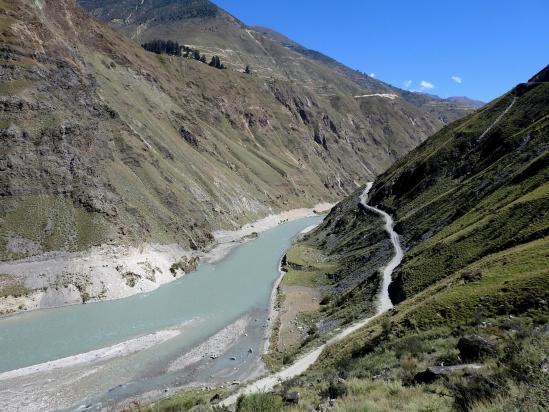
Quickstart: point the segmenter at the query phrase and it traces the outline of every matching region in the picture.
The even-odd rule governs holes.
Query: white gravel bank
[[[82,303],[118,299],[149,292],[184,275],[180,269],[175,275],[169,270],[175,262],[196,257],[204,261],[213,263],[222,259],[247,236],[265,231],[285,222],[299,219],[323,212],[331,208],[331,204],[323,203],[311,208],[297,209],[266,217],[256,222],[248,224],[236,231],[218,231],[214,233],[215,246],[207,252],[196,252],[186,251],[178,245],[153,245],[145,244],[139,247],[126,247],[104,246],[77,253],[55,252],[11,262],[0,262],[0,273],[17,278],[30,291],[26,295],[17,297],[9,296],[0,298],[0,316],[12,314],[23,311],[51,308]]]

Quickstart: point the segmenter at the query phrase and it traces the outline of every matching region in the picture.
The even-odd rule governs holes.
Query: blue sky
[[[267,26],[284,34],[305,46],[322,52],[353,68],[365,72],[399,87],[429,92],[443,97],[463,95],[485,101],[495,98],[519,83],[528,79],[549,62],[549,0],[477,0],[447,1],[419,0],[415,1],[395,0],[212,0],[247,24]]]

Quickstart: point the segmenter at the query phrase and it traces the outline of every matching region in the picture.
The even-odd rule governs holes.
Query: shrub
[[[416,359],[411,357],[404,357],[400,362],[400,366],[402,370],[401,373],[401,380],[404,385],[408,385],[412,384],[413,380],[418,368],[418,365]]]
[[[177,276],[178,272],[189,273],[195,271],[197,267],[199,262],[199,258],[195,257],[187,258],[185,257],[180,260],[173,263],[169,269],[172,275],[175,277]]]
[[[346,383],[342,380],[338,380],[336,381],[331,381],[328,387],[325,392],[325,396],[329,397],[331,399],[337,399],[346,396],[348,391]]]
[[[390,319],[386,318],[383,321],[381,326],[382,326],[383,335],[386,339],[388,337],[391,331],[392,327],[392,323]]]
[[[423,354],[428,351],[427,345],[423,341],[419,335],[413,335],[402,338],[395,345],[394,349],[396,355],[399,359],[405,355],[415,355],[415,356]]]
[[[221,62],[219,57],[217,56],[213,56],[210,63],[209,62],[209,66],[214,67],[218,69],[224,69],[225,67]]]
[[[509,340],[503,349],[503,356],[499,359],[505,366],[509,374],[516,382],[530,384],[544,380],[544,373],[540,367],[546,356],[543,341],[534,337],[525,340],[513,339]]]
[[[461,363],[461,359],[459,356],[459,352],[453,349],[449,349],[442,352],[436,356],[436,364],[453,365],[455,365]]]
[[[321,301],[320,300],[320,305],[327,305],[329,304],[331,300],[331,296],[327,295],[328,296],[323,297]]]
[[[288,353],[285,353],[283,356],[282,361],[283,365],[287,365],[291,363],[293,359],[292,355]]]
[[[132,272],[129,271],[124,273],[123,272],[122,276],[125,280],[127,285],[132,288],[135,287],[141,277],[141,276]]]
[[[402,359],[400,363],[401,368],[405,369],[406,370],[415,371],[417,368],[417,360],[411,357],[406,357]]]
[[[517,338],[526,338],[531,336],[532,330],[531,326],[526,324],[522,318],[516,318],[515,317],[508,319],[504,319],[501,323],[501,328],[508,331],[517,331]]]
[[[277,395],[271,394],[254,394],[247,396],[242,396],[238,399],[236,411],[239,412],[280,412],[283,408],[283,402],[281,397]]]
[[[488,401],[495,398],[505,391],[505,385],[503,381],[498,381],[493,377],[476,374],[471,376],[461,377],[451,380],[448,384],[448,388],[453,396],[456,408],[461,411],[469,411],[475,404]]]

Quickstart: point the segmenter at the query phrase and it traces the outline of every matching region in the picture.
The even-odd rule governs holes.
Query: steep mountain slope
[[[0,135],[2,142],[0,165],[0,259],[10,261],[51,252],[77,252],[105,244],[111,256],[110,246],[176,245],[183,250],[203,248],[212,243],[212,232],[218,229],[231,229],[274,212],[336,200],[379,173],[437,129],[440,124],[415,106],[382,98],[354,99],[354,85],[342,85],[350,92],[338,91],[327,97],[283,78],[268,79],[231,70],[218,70],[190,59],[152,54],[90,17],[73,0],[16,2],[0,1],[0,40],[2,44]],[[105,297],[104,286],[96,280],[98,268],[64,268],[60,274],[49,264],[46,279],[38,264],[30,274],[23,266],[11,265],[0,272],[26,289],[46,291],[54,283],[77,289],[83,300]],[[150,275],[139,268],[140,286],[148,287]],[[148,262],[146,253],[141,251],[137,262]],[[122,273],[111,274],[124,284]],[[199,7],[190,15],[202,14]]]
[[[446,124],[471,112],[476,107],[424,94],[407,92],[384,83],[349,68],[331,58],[313,50],[307,49],[284,36],[269,29],[247,26],[207,0],[177,1],[171,0],[126,0],[119,2],[104,0],[79,0],[81,4],[95,16],[119,30],[138,42],[143,42],[158,38],[177,40],[181,43],[197,48],[208,55],[219,55],[224,63],[229,67],[240,71],[248,64],[257,75],[269,78],[276,78],[296,82],[317,93],[327,95],[342,93],[353,96],[375,93],[397,94],[404,102],[397,101],[393,102],[397,110],[405,101],[430,114],[430,119]]]
[[[549,96],[549,66],[528,81],[487,105],[481,110],[441,130],[382,174],[373,186],[368,203],[393,214],[406,253],[394,279],[392,295],[395,307],[344,339],[327,347],[317,362],[301,376],[281,384],[273,392],[242,396],[237,403],[237,411],[269,410],[396,411],[544,411],[548,409],[549,297]],[[393,252],[379,215],[360,205],[361,188],[335,207],[319,228],[307,234],[289,251],[284,262],[288,271],[282,284],[321,292],[320,309],[306,311],[291,319],[307,332],[297,348],[282,348],[266,357],[271,365],[293,364],[297,353],[309,353],[297,363],[303,365],[330,332],[341,333],[342,327],[372,315],[381,277],[373,270],[387,264]],[[204,393],[190,392],[154,404],[154,410],[190,409],[198,404],[206,411],[217,390]],[[271,343],[276,351],[279,332],[276,327]]]
[[[546,389],[549,379],[547,364],[549,308],[549,251],[549,65],[530,80],[473,114],[446,127],[403,158],[378,178],[370,193],[369,203],[393,215],[406,252],[402,264],[396,269],[390,291],[395,308],[339,344],[333,345],[307,375],[287,384],[278,393],[296,390],[306,394],[302,411],[317,405],[328,395],[339,399],[335,411],[366,407],[376,410],[424,410],[427,406],[434,410],[544,410],[548,407]],[[289,274],[294,284],[318,289],[324,297],[321,310],[298,318],[306,326],[308,321],[315,324],[299,348],[279,354],[291,360],[295,353],[307,350],[331,330],[373,313],[372,303],[379,289],[379,273],[375,272],[393,253],[379,217],[359,205],[360,190],[334,208],[321,226],[298,243],[288,254]]]
[[[463,107],[468,107],[477,109],[478,108],[482,107],[486,103],[477,100],[471,99],[465,96],[453,96],[455,97],[450,97],[445,100],[448,100],[458,104]]]
[[[370,202],[393,215],[407,251],[404,262],[395,272],[396,276],[391,289],[393,301],[399,302],[415,294],[448,275],[487,255],[546,236],[548,228],[547,164],[549,97],[549,84],[545,81],[522,84],[476,113],[458,121],[440,131],[398,162],[377,179],[370,194]],[[347,273],[362,272],[362,265],[373,257],[368,252],[372,247],[381,254],[378,235],[383,236],[377,220],[373,220],[358,207],[360,190],[335,208],[323,225],[306,243],[326,251],[332,258],[344,263]]]

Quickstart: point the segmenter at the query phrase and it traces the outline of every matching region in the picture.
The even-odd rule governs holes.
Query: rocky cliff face
[[[133,42],[97,22],[71,0],[2,3],[2,55],[3,59],[0,134],[4,148],[1,161],[1,225],[0,257],[12,260],[49,251],[76,251],[102,244],[177,243],[187,248],[200,248],[211,242],[211,231],[220,228],[232,228],[275,211],[336,199],[380,172],[438,128],[441,124],[416,106],[379,97],[355,99],[360,89],[350,82],[331,82],[332,94],[321,94],[317,88],[278,76],[247,75],[236,70],[217,70],[196,61],[147,53]],[[223,18],[226,24],[241,25],[223,12],[203,13],[199,2],[183,2],[193,10],[175,21],[200,21]],[[253,33],[243,32],[261,50]],[[171,11],[170,2],[161,3]],[[124,9],[126,3],[113,2]]]

